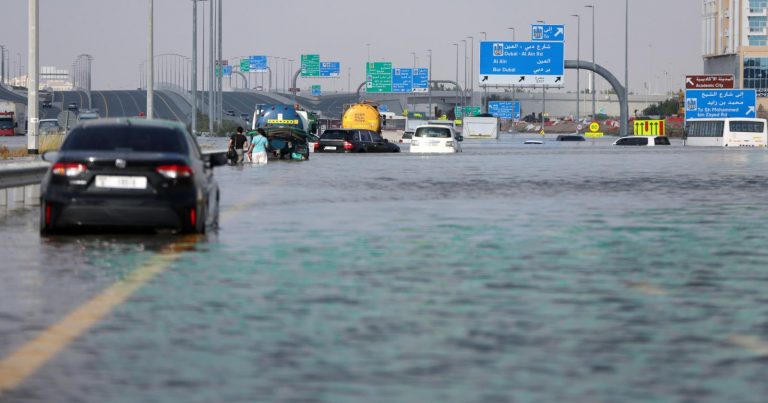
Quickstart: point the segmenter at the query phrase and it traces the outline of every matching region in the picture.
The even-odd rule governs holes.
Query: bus
[[[709,146],[732,147],[765,147],[768,143],[768,125],[766,119],[744,118],[704,118],[700,119],[689,119],[686,123],[684,138],[686,146]]]

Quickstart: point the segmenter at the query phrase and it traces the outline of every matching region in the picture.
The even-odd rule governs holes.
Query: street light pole
[[[411,52],[411,53],[413,57],[413,63],[412,78],[414,74],[415,74],[417,65],[416,58],[417,60],[416,52]],[[415,99],[414,102],[411,106],[412,107],[411,111],[414,112],[415,112]],[[408,96],[409,95],[406,95],[406,100]]]
[[[214,82],[215,82],[214,78],[216,67],[218,66],[218,62],[214,64],[214,38],[215,36],[213,27],[214,21],[214,0],[210,0],[209,3],[209,70],[208,74],[209,78],[208,93],[208,111],[209,135],[213,135],[214,127]]]
[[[487,85],[482,85],[483,89],[483,90],[482,102],[483,112],[487,113],[488,112],[487,107]],[[483,41],[487,41],[487,32],[483,31],[479,33],[483,35]]]
[[[38,91],[39,69],[39,0],[29,0],[28,6],[29,10],[28,17],[29,21],[28,58],[28,106],[29,112],[28,119],[27,148],[29,154],[38,154],[39,146],[38,128],[39,126],[39,96]]]
[[[192,67],[191,65],[192,73],[191,87],[192,97],[192,114],[191,118],[192,122],[192,127],[191,131],[193,135],[197,135],[197,112],[198,108],[197,99],[197,45],[197,4],[198,0],[192,0],[193,6],[193,17],[192,21],[193,27],[192,34]]]
[[[590,91],[592,94],[592,120],[595,121],[596,119],[596,76],[594,70],[596,69],[595,56],[595,5],[586,5],[585,7],[591,9],[592,13],[592,60],[593,70],[591,74],[591,85]]]
[[[366,44],[367,50],[367,63],[370,63],[370,48],[371,44],[369,43]]]
[[[153,0],[148,0],[148,36],[147,59],[147,105],[146,118],[150,120],[154,118],[153,97],[154,97],[154,46],[153,41],[154,37],[153,30]]]
[[[470,104],[474,107],[474,79],[475,81],[474,74],[474,36],[469,36],[466,38],[471,39],[472,44],[471,49],[471,55],[470,72],[469,76],[470,90]]]
[[[427,115],[428,118],[432,116],[433,115],[432,104],[432,86],[431,82],[432,66],[432,49],[428,49],[427,51],[429,56],[428,75],[429,109],[429,111]]]
[[[455,80],[456,84],[455,92],[456,90],[455,99],[455,106],[459,106],[459,84],[458,86],[459,80],[459,44],[457,43],[453,43],[454,46],[456,46],[456,76]]]
[[[576,121],[579,122],[580,120],[580,100],[581,96],[580,87],[580,69],[577,68],[577,88],[576,107],[577,105],[576,112]],[[577,18],[577,22],[578,26],[577,31],[577,60],[580,64],[580,15],[576,14],[571,15]]]
[[[223,53],[223,0],[218,0],[218,50],[218,58],[221,62]],[[223,119],[223,66],[220,66],[220,73],[218,79],[218,115],[217,113],[219,127],[221,127]]]
[[[462,95],[461,102],[462,100],[462,107],[466,106],[467,79],[467,43],[466,39],[463,39],[462,41],[464,45],[464,64],[463,71],[464,79]],[[462,119],[464,116],[464,111],[462,111]]]
[[[629,0],[625,0],[625,83],[624,87],[625,95],[625,99],[629,100],[629,90],[628,73],[629,69],[628,64],[628,38],[629,14]],[[624,121],[626,122],[621,122],[628,128],[628,122]]]

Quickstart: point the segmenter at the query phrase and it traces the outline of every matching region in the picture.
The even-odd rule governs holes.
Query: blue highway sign
[[[412,92],[429,92],[429,72],[427,68],[416,68],[413,73],[413,79]]]
[[[556,41],[563,42],[565,38],[564,37],[564,25],[532,25],[532,30],[531,41]]]
[[[488,112],[492,115],[501,119],[513,120],[520,120],[520,101],[511,102],[513,101],[490,101],[488,105]]]
[[[686,90],[685,97],[685,119],[704,118],[737,118],[741,117],[756,118],[756,91],[753,89],[744,90],[738,89],[719,89],[715,90]]]
[[[268,67],[267,56],[249,56],[250,72],[264,72],[268,71]]]
[[[392,93],[409,93],[413,92],[413,69],[409,68],[393,68],[392,71]]]
[[[537,85],[564,86],[564,44],[560,42],[493,42],[489,41],[480,43],[480,85],[500,85],[533,86]]]
[[[320,77],[329,77],[336,78],[340,77],[340,62],[320,62]]]
[[[232,76],[233,66],[227,65],[225,66],[223,66],[223,75],[226,76]]]

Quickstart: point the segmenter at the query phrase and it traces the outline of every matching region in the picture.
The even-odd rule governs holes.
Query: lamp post
[[[576,107],[577,105],[576,112],[576,122],[580,121],[580,100],[581,96],[580,89],[580,69],[577,68],[577,90]],[[573,14],[572,17],[576,17],[578,26],[577,31],[577,61],[581,62],[580,61],[580,15],[576,14]]]
[[[453,43],[454,46],[456,46],[456,76],[455,80],[456,84],[455,93],[456,91],[455,98],[455,106],[459,106],[459,84],[458,86],[459,80],[459,44],[457,43]]]
[[[209,29],[209,39],[208,43],[209,51],[209,68],[208,75],[209,79],[208,90],[208,123],[209,135],[213,135],[214,129],[214,92],[215,72],[219,64],[218,62],[214,62],[214,39],[215,35],[214,28],[214,0],[210,0],[209,3],[209,13],[208,17]]]
[[[4,84],[6,80],[6,75],[5,56],[5,46],[1,45],[0,46],[0,85]]]
[[[413,57],[413,63],[412,78],[414,74],[415,74],[417,65],[417,59],[416,52],[411,52],[411,54]],[[415,99],[413,103],[411,106],[411,110],[412,112],[415,111]],[[406,99],[408,96],[409,95],[406,95]]]
[[[483,97],[482,102],[483,110],[486,114],[488,112],[486,102],[487,104],[487,85],[482,85],[483,89]],[[483,35],[483,41],[487,41],[487,32],[483,31],[479,33]]]
[[[584,7],[592,9],[592,60],[593,70],[591,74],[591,86],[590,90],[592,94],[592,121],[596,120],[596,77],[594,71],[596,67],[595,58],[595,5],[587,5]]]
[[[628,102],[629,97],[629,93],[628,70],[629,72],[628,63],[628,38],[629,14],[629,0],[625,0],[625,82],[624,86],[625,98]],[[623,122],[625,128],[628,127],[628,121]]]
[[[154,117],[153,99],[154,95],[154,46],[153,41],[154,37],[153,32],[153,0],[148,0],[148,35],[147,58],[147,70],[146,77],[147,83],[146,118],[150,120]]]
[[[470,104],[474,107],[474,82],[475,78],[474,73],[474,38],[475,37],[471,36],[466,37],[471,40],[471,53],[470,74],[467,76],[469,77],[470,91]]]
[[[198,106],[197,101],[197,38],[197,2],[201,0],[192,0],[193,6],[193,16],[192,23],[193,27],[192,34],[192,67],[191,65],[192,72],[191,87],[192,97],[191,114],[192,126],[191,131],[193,135],[197,135],[197,110]]]
[[[431,82],[432,66],[432,49],[427,49],[429,59],[428,72],[428,83],[429,111],[427,115],[428,119],[433,114],[432,105],[432,86]]]
[[[462,107],[466,106],[467,79],[467,39],[462,39],[464,46],[464,61],[463,74],[464,78],[462,95],[461,99]],[[463,116],[463,111],[462,112],[462,118]]]
[[[39,33],[38,29],[39,21],[39,0],[29,0],[28,7],[29,32],[28,43],[28,72],[27,76],[28,82],[28,102],[29,112],[28,121],[27,148],[29,154],[37,154],[39,149],[39,139],[38,135],[39,121],[39,95],[38,91],[39,69]]]

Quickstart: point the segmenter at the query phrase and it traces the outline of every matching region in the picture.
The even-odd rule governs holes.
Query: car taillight
[[[448,141],[444,144],[448,147],[452,147],[454,146],[454,142],[452,141]]]
[[[320,145],[318,141],[317,143],[314,143],[314,151],[316,152],[320,149]]]
[[[189,213],[190,223],[193,226],[197,225],[196,224],[197,217],[196,216],[196,212],[195,208],[191,208]]]
[[[161,165],[156,168],[156,172],[169,179],[188,178],[193,176],[193,172],[191,168],[185,165],[171,164],[173,165]]]
[[[72,177],[78,176],[86,171],[86,165],[81,163],[55,163],[52,167],[51,172],[55,175],[63,176]]]
[[[347,141],[345,141],[343,145],[343,148],[346,150],[352,150],[353,148],[353,144]]]

